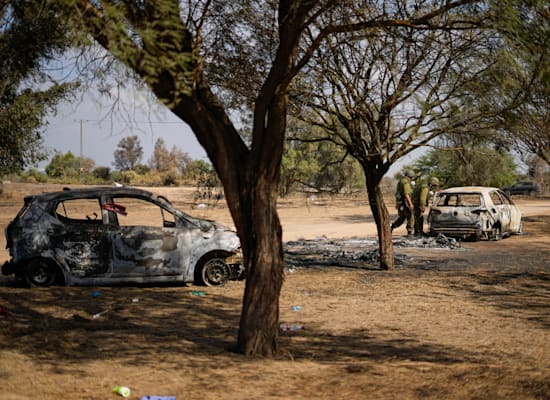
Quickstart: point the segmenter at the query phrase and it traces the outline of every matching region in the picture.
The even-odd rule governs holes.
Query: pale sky
[[[144,153],[141,163],[147,164],[152,154],[154,144],[158,138],[163,138],[169,151],[175,145],[195,159],[207,159],[205,152],[196,139],[189,126],[176,117],[169,111],[159,113],[159,115],[150,115],[142,110],[135,110],[130,118],[110,114],[108,106],[98,104],[96,100],[85,94],[83,100],[73,104],[64,103],[60,104],[57,114],[48,118],[49,124],[45,131],[43,136],[45,148],[50,152],[57,150],[64,154],[70,150],[76,157],[81,155],[81,120],[82,122],[82,155],[92,159],[96,162],[96,166],[105,166],[113,168],[114,152],[121,139],[135,134],[139,137]]]
[[[43,136],[45,148],[52,154],[56,150],[64,154],[70,151],[76,156],[81,156],[81,120],[82,122],[82,156],[95,160],[96,166],[106,166],[113,169],[114,153],[120,140],[125,137],[136,134],[140,139],[144,152],[141,162],[147,164],[152,154],[155,141],[159,138],[163,138],[169,150],[174,144],[190,155],[193,160],[201,159],[209,161],[204,150],[195,137],[188,125],[175,116],[168,110],[159,112],[155,115],[151,115],[142,109],[134,109],[129,117],[109,113],[109,108],[106,101],[99,103],[97,99],[85,93],[82,100],[74,104],[64,103],[59,104],[57,115],[48,118],[49,124],[45,131]],[[403,158],[391,167],[387,176],[391,177],[405,165],[413,161],[422,150],[418,150]],[[51,154],[49,159],[39,165],[39,169],[44,169],[51,158]]]

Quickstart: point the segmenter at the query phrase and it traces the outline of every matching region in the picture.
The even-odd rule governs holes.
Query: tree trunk
[[[390,226],[391,224],[389,213],[385,204],[380,186],[380,184],[383,174],[373,173],[374,168],[371,166],[364,166],[364,170],[366,178],[366,184],[370,206],[377,228],[379,244],[380,260],[380,268],[383,270],[394,270],[394,254],[391,230]]]
[[[287,97],[290,82],[298,70],[295,64],[301,35],[306,25],[306,18],[317,3],[313,1],[298,2],[281,0],[278,5],[278,46],[272,66],[255,100],[251,144],[247,145],[231,121],[224,107],[212,90],[200,62],[183,63],[178,55],[196,53],[191,31],[181,20],[177,1],[170,1],[138,23],[149,27],[146,44],[154,44],[154,40],[161,42],[167,39],[173,40],[166,46],[147,45],[142,48],[136,45],[133,39],[118,30],[104,28],[112,26],[111,18],[104,18],[101,9],[84,2],[81,6],[91,33],[102,46],[139,74],[156,95],[176,115],[189,124],[214,166],[223,184],[227,201],[241,241],[247,278],[237,346],[239,352],[249,355],[272,355],[277,349],[279,297],[283,279],[284,265],[281,228],[276,208],[279,177],[286,129]],[[164,22],[169,17],[174,35],[166,35]],[[193,82],[181,82],[182,72],[191,73]]]
[[[279,314],[279,297],[283,281],[284,269],[284,260],[282,242],[282,231],[276,208],[276,196],[271,189],[277,186],[271,183],[267,185],[259,185],[252,189],[249,195],[243,196],[240,206],[241,212],[247,221],[240,229],[241,242],[245,256],[245,265],[247,269],[247,278],[240,323],[237,346],[238,351],[246,355],[255,355],[272,356],[278,349],[277,345]]]

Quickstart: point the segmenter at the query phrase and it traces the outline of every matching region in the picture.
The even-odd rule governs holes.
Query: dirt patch
[[[317,204],[307,203],[305,196],[281,201],[280,212],[288,255],[308,263],[288,262],[280,303],[281,323],[300,324],[304,329],[280,334],[281,355],[269,360],[247,358],[231,352],[237,336],[244,282],[232,282],[220,289],[191,286],[139,286],[30,289],[15,286],[11,280],[0,281],[0,375],[2,382],[2,399],[115,399],[112,389],[116,384],[130,387],[134,399],[147,395],[173,395],[180,399],[465,399],[550,399],[550,201],[543,199],[521,199],[517,202],[524,213],[524,234],[495,242],[466,242],[457,247],[395,246],[400,263],[394,272],[377,271],[376,264],[353,257],[371,252],[362,241],[376,236],[367,202],[363,199],[321,198]],[[194,208],[191,188],[156,189],[186,211],[232,224],[226,208]],[[4,191],[14,195],[0,199],[0,223],[2,230],[19,209],[23,193],[41,188],[4,185]],[[396,242],[401,241],[404,231],[396,233]],[[329,247],[307,247],[313,242]]]

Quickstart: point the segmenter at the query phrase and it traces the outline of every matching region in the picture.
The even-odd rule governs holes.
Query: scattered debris
[[[293,331],[304,330],[304,329],[303,325],[297,324],[295,324],[281,323],[280,326],[281,331],[285,333],[291,332]]]
[[[295,271],[296,267],[329,266],[370,269],[378,268],[379,260],[379,247],[377,238],[363,238],[335,239],[331,240],[324,235],[314,239],[285,242],[285,260],[287,273]],[[393,239],[394,248],[430,248],[457,249],[461,247],[458,241],[441,234],[436,237],[399,237]],[[394,254],[396,265],[404,265],[410,257],[403,254]]]
[[[131,397],[130,396],[131,393],[129,388],[124,386],[115,386],[113,389],[113,393],[115,393],[125,398]]]
[[[204,292],[200,291],[193,291],[192,290],[191,295],[202,297],[204,297],[207,295]]]
[[[299,311],[303,308],[300,306],[293,306],[290,308],[294,311]]]
[[[394,241],[394,246],[401,247],[431,248],[442,248],[455,249],[461,247],[460,243],[454,238],[448,237],[443,234],[439,234],[434,237],[420,237],[406,238],[398,239]]]
[[[99,313],[94,314],[92,317],[94,319],[96,319],[100,317],[109,311],[107,310],[104,311]]]

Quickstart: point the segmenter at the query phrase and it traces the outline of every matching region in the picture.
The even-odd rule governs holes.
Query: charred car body
[[[96,285],[121,283],[182,282],[192,282],[209,285],[220,285],[231,279],[240,279],[244,277],[239,239],[236,233],[215,222],[192,217],[172,206],[168,199],[137,188],[95,188],[67,190],[25,197],[23,207],[7,227],[5,233],[11,258],[1,267],[4,275],[14,274],[32,286],[48,286],[54,283],[63,283],[69,285]]]
[[[505,236],[522,233],[521,211],[503,191],[497,188],[485,187],[456,187],[440,191],[435,196],[428,217],[429,228],[432,235],[441,233],[447,236],[466,239],[470,238],[476,240],[482,239],[499,240]]]

